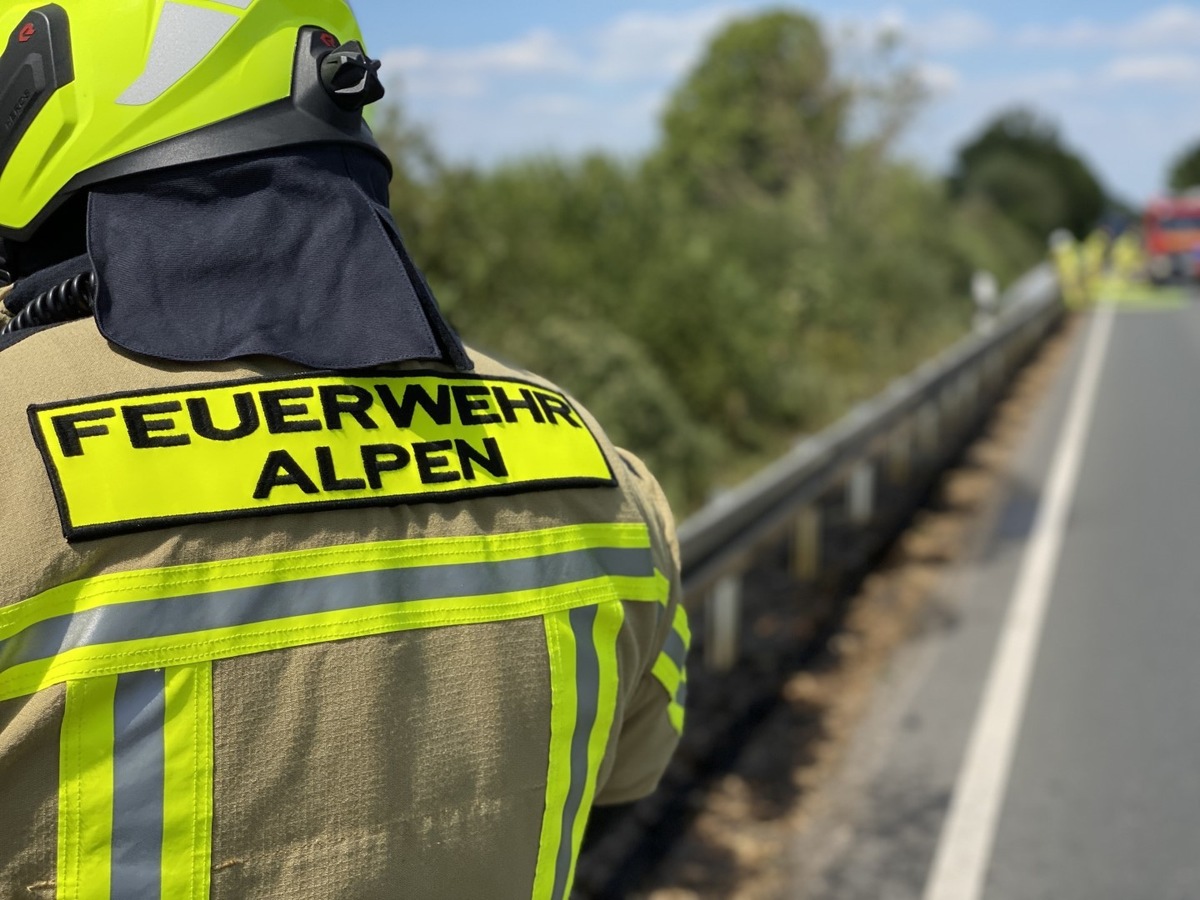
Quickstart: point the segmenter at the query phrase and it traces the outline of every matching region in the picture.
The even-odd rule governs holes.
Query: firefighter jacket
[[[190,365],[140,357],[108,344],[90,319],[36,332],[0,352],[0,443],[5,453],[0,515],[0,897],[366,900],[370,898],[559,898],[567,896],[590,807],[632,801],[655,788],[682,727],[688,630],[679,595],[678,556],[669,513],[658,486],[638,460],[614,448],[589,414],[554,385],[474,353],[475,372],[416,362],[337,375],[272,358]]]

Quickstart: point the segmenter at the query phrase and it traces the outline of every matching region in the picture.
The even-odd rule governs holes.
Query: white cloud
[[[500,72],[553,73],[570,72],[578,67],[578,59],[559,36],[548,30],[535,30],[517,41],[485,47],[466,55],[464,62],[485,71]]]
[[[589,112],[590,106],[583,98],[575,94],[554,93],[537,95],[520,98],[514,105],[514,110],[519,114],[546,119],[574,117]]]
[[[911,32],[915,40],[924,48],[938,52],[961,52],[984,46],[995,41],[998,36],[998,30],[992,22],[982,17],[966,11],[953,11],[917,24]]]
[[[432,127],[434,138],[450,158],[492,162],[523,153],[555,152],[574,153],[601,148],[618,152],[637,152],[652,141],[656,122],[672,88],[697,59],[710,38],[746,0],[710,0],[709,5],[674,15],[644,12],[613,16],[592,30],[575,34],[544,29],[531,31],[510,42],[453,48],[401,47],[385,55],[386,70],[394,74],[410,115]]]
[[[1089,21],[1076,19],[1062,25],[1052,27],[1038,25],[1025,27],[1017,33],[1017,44],[1024,46],[1051,49],[1072,49],[1109,43],[1114,31]]]
[[[518,76],[570,79],[579,84],[657,83],[665,86],[677,80],[696,62],[710,38],[732,17],[743,9],[735,0],[673,14],[638,12],[622,14],[590,34],[571,36],[544,29],[534,30],[510,42],[444,50],[421,47],[398,48],[385,55],[386,66],[403,80],[406,93],[413,96],[469,98],[481,96],[494,87],[497,79]],[[843,19],[834,40],[848,49],[868,50],[887,37],[900,37],[906,46],[924,51],[957,52],[983,45],[994,38],[997,29],[990,21],[968,12],[952,12],[920,22],[909,22],[899,9],[889,9],[869,19]],[[958,82],[944,66],[931,65],[926,75],[936,88],[945,89]]]
[[[399,64],[410,67],[455,69],[476,72],[503,72],[507,71],[546,72],[569,70],[576,65],[575,59],[559,38],[548,30],[538,29],[512,41],[473,48],[445,51],[437,51],[426,48],[409,48],[396,51],[391,55]]]
[[[1137,49],[1157,49],[1200,45],[1200,8],[1179,3],[1150,10],[1129,21],[1103,24],[1087,19],[1075,19],[1058,26],[1030,26],[1018,32],[1017,43],[1024,46],[1051,49],[1114,48]]]
[[[389,54],[384,57],[384,70],[390,78],[401,81],[403,95],[463,100],[482,96],[487,90],[487,81],[476,73],[450,70],[433,66],[406,65],[400,61],[401,54]]]
[[[953,92],[959,87],[962,82],[961,74],[953,67],[938,63],[926,62],[918,65],[916,71],[917,78],[923,87],[932,94],[937,95]]]
[[[527,153],[556,152],[572,154],[598,149],[631,154],[649,145],[670,91],[697,60],[709,40],[746,0],[710,0],[709,5],[675,14],[640,12],[614,16],[590,31],[574,34],[544,29],[531,31],[510,42],[444,49],[404,46],[385,55],[386,70],[394,74],[410,115],[432,128],[433,137],[450,158],[492,162]]]
[[[1146,196],[1157,181],[1162,163],[1200,120],[1200,93],[1186,90],[1200,84],[1200,0],[1153,0],[1140,9],[1130,3],[1120,19],[1105,11],[1070,20],[1050,4],[1023,19],[1048,25],[1000,25],[1001,16],[980,2],[973,12],[953,5],[881,0],[874,15],[839,12],[829,0],[822,23],[844,77],[886,77],[893,71],[914,72],[932,98],[904,146],[932,166],[944,168],[955,148],[1000,109],[1020,104],[1038,109],[1061,123],[1065,140],[1083,152],[1094,153],[1107,181],[1133,197]],[[434,139],[449,158],[487,163],[530,152],[575,153],[597,148],[619,153],[638,153],[651,145],[664,102],[714,34],[734,15],[762,8],[749,0],[694,0],[700,7],[667,14],[644,4],[642,12],[600,15],[597,26],[585,31],[534,29],[502,42],[446,48],[407,46],[387,54],[388,69],[396,74],[411,116],[432,126]],[[779,0],[790,8],[800,0]]]
[[[1200,44],[1200,9],[1182,5],[1173,5],[1154,10],[1134,22],[1123,37],[1122,43],[1127,46],[1144,47],[1159,47]]]
[[[1194,88],[1200,81],[1200,60],[1193,56],[1175,55],[1154,55],[1117,58],[1107,65],[1103,73],[1104,78],[1111,83],[1120,84],[1139,83]]]
[[[600,31],[594,40],[595,56],[589,69],[598,78],[611,81],[634,80],[649,77],[678,77],[693,64],[711,36],[731,17],[735,10],[726,6],[712,6],[673,16],[641,12],[622,15]]]
[[[712,35],[735,13],[736,7],[714,5],[674,15],[651,13],[630,13],[619,16],[589,35],[568,36],[545,29],[534,30],[515,40],[497,44],[447,50],[413,47],[396,49],[385,55],[385,63],[404,80],[407,93],[414,95],[469,97],[484,94],[497,78],[516,76],[568,77],[579,82],[597,84],[653,80],[662,81],[677,79],[693,64]]]
[[[988,19],[967,11],[951,11],[926,19],[912,20],[900,9],[888,8],[869,18],[849,17],[836,21],[832,33],[836,43],[861,51],[898,39],[905,44],[928,52],[957,53],[985,46],[999,37],[998,28]]]
[[[1060,68],[1025,73],[1015,76],[998,79],[996,83],[999,89],[1024,97],[1027,101],[1036,104],[1041,99],[1072,95],[1088,89],[1092,81],[1088,75],[1077,69]]]
[[[561,38],[549,30],[537,29],[513,41],[470,48],[442,51],[421,47],[399,48],[384,55],[385,70],[398,73],[404,80],[409,92],[448,96],[476,96],[484,91],[489,79],[501,75],[561,75],[579,71],[580,60]]]

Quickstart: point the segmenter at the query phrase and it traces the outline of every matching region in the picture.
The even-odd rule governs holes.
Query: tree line
[[[1049,231],[1062,225],[1084,234],[1104,210],[1104,194],[1084,163],[1037,117],[1020,112],[1003,115],[962,151],[949,179],[936,178],[896,156],[895,142],[920,99],[919,82],[901,63],[868,77],[840,74],[818,22],[795,11],[775,11],[734,21],[718,34],[667,102],[656,147],[634,161],[597,153],[578,158],[531,157],[488,168],[446,162],[425,134],[395,109],[377,129],[396,165],[392,210],[446,313],[468,343],[556,380],[593,410],[617,442],[646,458],[682,515],[771,459],[799,436],[816,430],[964,333],[972,313],[968,287],[973,272],[985,268],[1006,283],[1039,260]]]

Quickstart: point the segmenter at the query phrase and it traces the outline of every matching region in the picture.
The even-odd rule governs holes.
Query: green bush
[[[598,154],[579,159],[531,158],[487,170],[441,164],[427,142],[394,114],[381,132],[398,165],[392,205],[408,241],[448,316],[470,344],[562,383],[598,416],[616,441],[647,459],[682,515],[694,509],[716,490],[749,475],[804,433],[813,432],[965,332],[971,315],[968,285],[976,268],[988,268],[1006,281],[1027,268],[1041,252],[1021,229],[978,195],[955,203],[938,180],[889,158],[876,141],[848,139],[844,123],[855,99],[850,88],[835,82],[825,55],[792,73],[788,67],[824,44],[812,20],[786,11],[736,23],[718,39],[667,107],[664,142],[642,161],[622,162]],[[723,115],[705,148],[697,125]],[[762,123],[736,112],[738,104],[765,111]]]

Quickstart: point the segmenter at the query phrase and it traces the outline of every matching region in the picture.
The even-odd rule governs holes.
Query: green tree
[[[415,257],[455,326],[471,346],[555,379],[597,414],[615,440],[647,459],[682,515],[702,503],[716,486],[736,483],[776,456],[799,435],[819,428],[962,333],[969,319],[968,281],[974,269],[985,266],[1007,281],[1034,260],[1042,249],[980,192],[954,202],[938,180],[893,159],[893,146],[918,97],[903,53],[890,44],[858,66],[839,59],[837,79],[822,35],[812,20],[786,11],[732,22],[669,103],[661,145],[644,160],[624,161],[600,154],[571,159],[544,156],[513,160],[492,168],[448,164],[398,110],[378,122],[377,133],[397,163],[392,207]]]
[[[662,120],[663,142],[658,161],[697,195],[724,200],[750,187],[770,195],[782,195],[798,175],[827,171],[841,148],[849,95],[832,80],[830,55],[817,24],[807,16],[792,11],[777,11],[733,22],[713,40],[701,61],[671,98]]]
[[[1080,238],[1084,237],[1096,226],[1106,207],[1106,195],[1100,183],[1085,161],[1062,143],[1056,126],[1028,110],[1016,109],[1001,114],[985,126],[981,133],[960,149],[951,182],[952,194],[959,198],[975,195],[982,197],[1024,229],[1029,236],[1040,244],[1058,227],[1068,228]]]
[[[1180,153],[1170,165],[1167,183],[1171,191],[1175,193],[1181,193],[1191,188],[1200,186],[1200,141],[1197,141]]]

